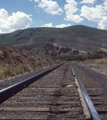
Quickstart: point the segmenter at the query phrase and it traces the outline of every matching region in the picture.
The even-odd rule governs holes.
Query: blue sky
[[[0,33],[9,33],[14,31],[20,29],[35,27],[57,27],[61,28],[74,25],[84,25],[101,29],[103,29],[107,30],[107,0],[0,0]]]

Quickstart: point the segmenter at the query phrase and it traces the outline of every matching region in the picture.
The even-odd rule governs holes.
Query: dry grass
[[[102,74],[107,75],[107,58],[103,58],[103,59],[89,60],[82,62],[82,65],[89,66],[91,67],[89,68],[97,72]]]
[[[1,46],[0,47],[0,80],[10,77],[16,76],[20,74],[22,74],[26,72],[30,72],[38,69],[52,65],[57,63],[56,61],[51,59],[52,58],[47,57],[39,56],[32,52],[23,50],[18,48],[14,48],[14,49],[7,47],[3,45]]]
[[[101,59],[97,59],[91,60],[87,60],[82,63],[86,64],[96,65],[103,66],[107,66],[107,58],[103,58]]]

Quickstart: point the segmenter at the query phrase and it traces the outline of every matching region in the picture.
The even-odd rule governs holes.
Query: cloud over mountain
[[[97,5],[94,7],[89,7],[85,5],[83,7],[82,5],[81,12],[80,16],[84,17],[90,21],[99,22],[100,22],[101,19],[102,21],[102,16],[105,15],[106,15],[106,13],[104,9],[103,10],[103,6],[99,5]]]
[[[33,20],[30,18],[30,15],[28,15],[23,12],[17,11],[19,12],[15,13],[13,12],[11,16],[9,16],[7,11],[4,9],[0,9],[0,33],[8,33],[14,31],[18,29],[26,28],[30,26],[30,22]]]
[[[72,21],[78,23],[83,21],[83,17],[82,19],[78,14],[76,14],[79,9],[77,7],[78,3],[76,1],[72,0],[66,0],[67,5],[66,3],[64,6],[64,8],[66,17],[63,19],[67,21]]]

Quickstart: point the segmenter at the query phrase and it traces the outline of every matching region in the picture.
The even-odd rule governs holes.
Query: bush
[[[3,79],[4,75],[3,77],[4,70],[0,68],[0,79]]]
[[[8,50],[11,54],[13,52],[11,48],[8,48]]]
[[[103,58],[102,55],[98,54],[90,54],[86,56],[89,58],[87,59],[99,59]]]
[[[80,55],[74,54],[72,55],[61,55],[56,57],[55,59],[67,61],[67,60],[72,61],[84,61],[88,59],[101,59],[102,57],[102,55],[96,54],[84,55]]]
[[[12,58],[20,62],[21,64],[22,62],[21,55],[12,55]]]
[[[5,50],[1,51],[3,52],[3,55],[6,59],[8,55],[8,51]]]
[[[8,69],[7,67],[4,73],[4,74],[5,77],[10,76],[14,76],[14,72],[13,72],[12,68],[8,67]]]

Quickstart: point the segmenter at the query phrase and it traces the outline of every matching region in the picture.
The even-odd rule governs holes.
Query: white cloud
[[[98,28],[102,29],[106,29],[107,31],[107,16],[103,16],[102,19],[98,24]]]
[[[77,15],[74,14],[80,9],[77,8],[77,4],[78,4],[76,1],[72,0],[66,0],[67,4],[65,4],[64,8],[66,17],[63,19],[67,21],[72,21],[78,23],[83,21],[83,17],[82,19],[79,15],[75,14]]]
[[[69,24],[61,24],[59,25],[54,26],[57,28],[62,28],[67,27],[72,25]],[[53,27],[52,23],[47,23],[49,24],[45,24],[40,27]],[[38,25],[37,27],[39,27]]]
[[[47,23],[49,24],[45,24],[42,26],[40,27],[53,27],[52,23]]]
[[[39,2],[39,0],[34,0],[34,2]]]
[[[41,0],[41,3],[40,1],[38,7],[43,8],[46,13],[54,15],[60,15],[64,12],[63,11],[59,6],[56,1],[48,0]]]
[[[84,0],[79,3],[84,3],[82,4],[87,3],[94,4],[96,1],[97,0]]]
[[[82,5],[81,12],[80,16],[84,17],[90,21],[99,22],[102,20],[102,16],[106,15],[106,13],[104,9],[103,10],[103,6],[99,5],[97,5],[94,7],[88,7],[84,5],[83,7]]]
[[[9,16],[7,11],[4,9],[0,9],[0,32],[3,33],[8,33],[14,31],[18,29],[26,28],[30,26],[30,22],[33,20],[29,17],[31,16],[19,11],[16,13],[13,12],[11,16]]]
[[[72,25],[69,24],[61,24],[54,27],[58,28],[62,28],[67,27]]]
[[[104,8],[107,12],[107,1],[104,1],[103,6],[104,4]]]

